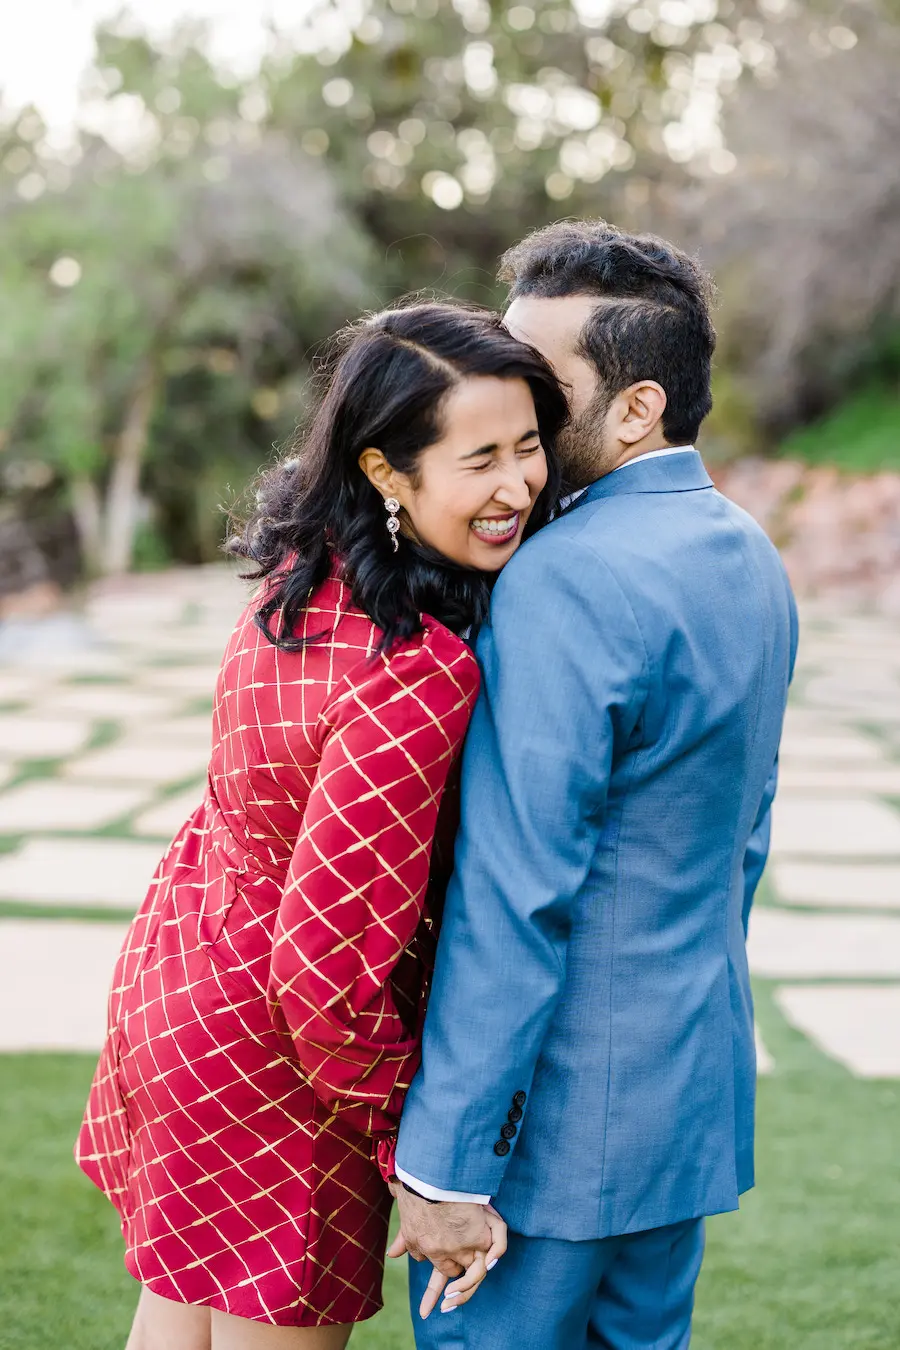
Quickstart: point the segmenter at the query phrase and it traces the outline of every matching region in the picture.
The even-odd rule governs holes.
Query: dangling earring
[[[385,507],[388,513],[387,528],[391,538],[395,554],[399,549],[398,533],[400,529],[400,523],[397,517],[400,509],[400,503],[396,498],[392,497],[385,500]]]

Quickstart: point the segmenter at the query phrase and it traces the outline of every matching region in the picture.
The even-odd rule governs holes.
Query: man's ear
[[[656,430],[660,423],[667,404],[667,398],[664,389],[657,382],[647,380],[633,385],[619,396],[626,401],[626,410],[618,429],[618,436],[625,444],[635,444]]]
[[[395,496],[396,476],[381,450],[374,447],[367,447],[360,455],[358,461],[361,470],[376,489],[385,499]]]

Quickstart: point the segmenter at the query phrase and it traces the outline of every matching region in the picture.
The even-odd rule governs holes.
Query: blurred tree
[[[748,62],[765,63],[768,48],[752,48],[716,13],[737,19],[741,8],[730,0],[544,0],[530,4],[482,0],[325,0],[313,8],[302,28],[276,44],[260,75],[272,123],[299,133],[307,150],[326,156],[339,175],[340,188],[385,250],[385,271],[395,289],[441,284],[491,301],[497,255],[523,231],[561,214],[611,215],[625,224],[646,221],[650,199],[662,186],[682,183],[686,162],[714,173],[727,168],[717,121],[720,100]]]
[[[6,480],[26,458],[31,476],[56,472],[67,488],[87,565],[94,572],[113,573],[128,569],[141,516],[142,481],[153,483],[159,496],[190,498],[222,475],[222,460],[247,473],[270,446],[272,429],[286,430],[297,413],[283,403],[281,383],[302,373],[305,348],[372,296],[364,281],[368,253],[364,237],[338,206],[325,170],[279,135],[239,116],[237,92],[222,84],[191,42],[163,54],[139,39],[103,34],[98,72],[84,104],[86,130],[69,167],[40,154],[41,128],[27,168],[14,143],[5,153],[4,165],[21,171],[0,200],[0,253],[6,314],[0,380],[0,424],[5,430]],[[183,509],[182,553],[208,556],[216,526],[199,529]],[[188,466],[172,455],[173,444],[183,451],[188,427],[198,443]],[[34,113],[28,113],[15,130],[34,132]],[[198,406],[216,408],[216,417],[197,416]],[[184,399],[191,382],[199,397]]]
[[[742,85],[726,112],[725,129],[736,166],[726,182],[708,185],[694,202],[697,234],[720,274],[723,296],[721,356],[762,434],[772,438],[841,401],[864,380],[890,381],[900,389],[900,180],[896,168],[900,129],[900,28],[897,9],[869,2],[788,8],[775,32],[778,79]]]
[[[52,137],[32,110],[0,119],[0,489],[31,504],[65,493],[91,570],[113,571],[168,555],[191,561],[214,556],[221,524],[212,507],[230,480],[241,482],[291,428],[302,405],[308,352],[349,315],[400,292],[433,286],[492,303],[497,256],[525,231],[561,214],[605,215],[631,228],[651,228],[700,247],[725,277],[720,405],[731,441],[752,445],[760,422],[781,428],[841,388],[872,331],[889,328],[897,309],[896,176],[884,171],[896,143],[896,25],[868,0],[535,0],[316,0],[289,30],[273,31],[258,72],[240,76],[213,63],[209,31],[187,26],[154,43],[122,19],[98,33],[96,62],[85,83],[75,138]]]

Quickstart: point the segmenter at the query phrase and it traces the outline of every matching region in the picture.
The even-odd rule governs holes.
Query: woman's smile
[[[471,521],[470,528],[479,540],[490,545],[507,544],[516,538],[519,532],[520,518],[520,512],[499,516],[482,516]]]

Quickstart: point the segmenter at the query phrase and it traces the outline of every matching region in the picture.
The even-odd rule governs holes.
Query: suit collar
[[[619,495],[649,493],[683,492],[711,488],[713,484],[697,451],[691,450],[676,454],[649,458],[622,466],[621,470],[610,473],[589,486],[579,499],[581,503]]]

